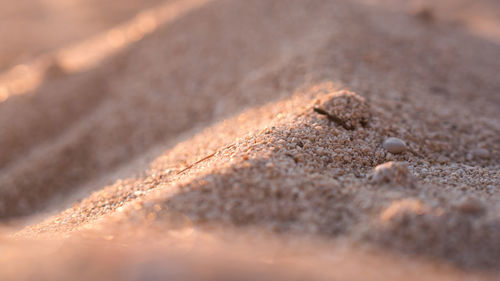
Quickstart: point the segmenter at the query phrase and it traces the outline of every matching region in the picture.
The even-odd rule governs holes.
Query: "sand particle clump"
[[[484,213],[486,209],[482,201],[474,197],[468,196],[467,196],[455,204],[455,208],[461,212],[467,214],[471,214],[478,215]]]
[[[368,176],[371,183],[378,184],[396,184],[410,187],[414,187],[415,182],[415,178],[410,172],[408,168],[408,164],[404,162],[391,162],[393,161],[376,166],[372,173]]]
[[[394,219],[399,216],[409,213],[419,215],[423,214],[430,211],[430,207],[426,205],[419,200],[413,199],[404,199],[398,200],[393,202],[386,208],[381,212],[380,217],[381,222],[386,223]]]
[[[325,101],[321,103],[319,107],[316,107],[316,112],[324,112],[323,114],[333,121],[339,123],[347,129],[351,130],[360,127],[367,127],[370,119],[370,110],[367,101],[359,95],[350,91],[344,90],[328,95]]]

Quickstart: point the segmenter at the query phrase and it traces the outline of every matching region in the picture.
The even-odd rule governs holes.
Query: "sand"
[[[443,1],[433,6],[431,2],[314,0],[276,1],[209,0],[89,70],[47,79],[34,92],[10,97],[0,105],[0,218],[12,225],[26,225],[5,235],[1,242],[9,254],[1,263],[14,269],[0,272],[8,280],[28,280],[33,273],[48,279],[117,280],[173,279],[214,280],[229,279],[304,280],[400,280],[404,278],[439,280],[496,279],[500,268],[500,79],[500,50],[497,17],[500,7],[495,1]],[[406,152],[389,154],[381,144],[391,136],[406,142]]]

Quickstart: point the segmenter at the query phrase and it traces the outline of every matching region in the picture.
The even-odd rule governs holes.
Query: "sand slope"
[[[274,246],[273,251],[285,251],[282,257],[303,261],[322,260],[312,268],[304,269],[309,277],[318,272],[318,278],[357,280],[347,273],[332,272],[325,254],[348,246],[344,267],[382,259],[386,269],[377,264],[370,268],[385,272],[384,278],[398,280],[397,270],[406,271],[409,263],[431,278],[466,278],[466,274],[497,272],[500,267],[500,224],[499,183],[500,151],[499,92],[500,48],[492,32],[483,37],[441,15],[439,6],[431,18],[411,11],[404,2],[389,3],[346,1],[211,1],[151,35],[93,70],[48,81],[33,94],[14,97],[0,105],[1,138],[0,215],[6,219],[28,215],[48,207],[61,208],[54,198],[73,198],[73,193],[98,190],[75,203],[71,207],[17,233],[16,237],[64,237],[70,233],[79,239],[128,241],[124,256],[132,257],[135,250],[161,260],[168,248],[156,255],[131,243],[149,236],[162,245],[188,240],[196,256],[204,253],[195,246],[208,236],[217,241],[211,249],[224,251],[229,241],[258,234],[263,237],[250,239],[261,246],[280,244],[307,237],[311,255],[294,254],[289,246]],[[409,150],[399,155],[388,154],[380,144],[391,135],[406,140]],[[352,131],[313,112],[314,107],[324,108],[352,126]],[[134,159],[161,153],[140,176],[126,178],[129,171],[141,172],[141,166]],[[78,262],[119,252],[111,243],[109,252],[89,248],[87,255],[75,255]],[[117,262],[104,269],[95,268],[96,274],[106,271],[118,280],[125,264]],[[391,166],[386,177],[374,174],[375,166],[391,161],[399,162]],[[102,186],[114,173],[124,177],[107,187]],[[64,247],[70,257],[79,249],[71,244]],[[58,268],[66,263],[57,259],[47,267]],[[12,251],[22,258],[25,251],[14,246]],[[479,157],[478,149],[486,149],[489,157]],[[366,254],[359,246],[377,249]],[[243,256],[251,250],[243,249],[235,254]],[[174,237],[160,235],[176,230]],[[220,235],[221,228],[232,234]],[[70,268],[60,276],[74,273]],[[485,2],[493,10],[497,4]]]

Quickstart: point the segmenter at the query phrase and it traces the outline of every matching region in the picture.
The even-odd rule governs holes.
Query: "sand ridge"
[[[32,96],[3,103],[0,114],[10,115],[9,108],[27,111],[48,101],[39,97],[51,97],[60,105],[63,95],[71,106],[81,106],[77,120],[64,119],[72,109],[61,107],[61,116],[44,122],[38,138],[19,144],[13,135],[4,138],[3,150],[12,151],[12,159],[24,154],[24,161],[7,162],[0,178],[4,217],[28,214],[42,207],[48,198],[67,189],[77,190],[87,179],[101,176],[155,145],[185,134],[184,139],[158,157],[142,175],[117,181],[106,187],[96,186],[97,191],[60,213],[17,233],[16,237],[54,237],[96,232],[98,236],[141,233],[152,236],[177,227],[208,235],[217,227],[252,229],[286,240],[287,235],[307,236],[319,241],[344,241],[348,244],[365,245],[405,257],[418,257],[431,264],[435,261],[451,264],[460,270],[495,271],[500,267],[500,206],[499,202],[500,128],[498,117],[500,82],[495,75],[500,69],[500,50],[497,45],[444,21],[425,22],[406,11],[406,6],[399,2],[389,8],[380,3],[372,5],[351,1],[214,1],[158,31],[96,70],[51,82]],[[404,140],[408,148],[403,154],[390,154],[381,146],[385,138],[394,136]],[[25,125],[26,130],[9,127],[22,138],[38,126],[36,121],[16,121]],[[378,166],[391,161],[382,180],[373,180]],[[86,93],[67,93],[65,86],[93,93],[89,102]],[[103,87],[96,91],[82,86],[96,81]],[[313,108],[322,108],[339,119],[328,118]],[[72,96],[82,98],[86,103],[69,103]],[[63,118],[67,127],[56,126]],[[205,129],[188,130],[192,125]],[[42,146],[31,148],[42,140]],[[46,166],[43,173],[35,172]]]

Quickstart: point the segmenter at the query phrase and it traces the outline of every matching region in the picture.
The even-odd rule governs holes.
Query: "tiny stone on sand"
[[[489,159],[490,157],[490,153],[487,149],[483,148],[477,148],[472,151],[473,156],[476,158],[485,159]]]
[[[398,138],[392,137],[388,137],[383,143],[383,148],[389,152],[393,154],[398,154],[402,153],[406,151],[406,145],[404,141]]]

